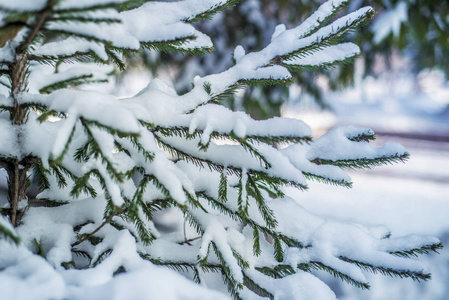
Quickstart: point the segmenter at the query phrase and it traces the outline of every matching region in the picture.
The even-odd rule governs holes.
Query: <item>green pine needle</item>
[[[234,6],[240,2],[242,0],[228,0],[227,2],[221,5],[218,5],[211,8],[197,15],[196,15],[184,20],[186,22],[192,23],[206,20],[207,19],[211,19],[212,16],[217,13],[224,10],[229,9],[229,8]]]
[[[320,262],[314,261],[312,261],[308,263],[303,263],[298,265],[298,269],[309,272],[312,270],[322,270],[327,272],[333,276],[342,280],[359,288],[364,289],[370,289],[370,285],[369,284],[365,282],[361,282],[354,279],[348,275],[339,271]]]
[[[393,277],[407,278],[411,278],[415,281],[419,281],[421,280],[426,281],[431,278],[431,274],[418,271],[413,271],[405,269],[401,270],[391,268],[382,266],[378,266],[372,265],[368,263],[358,261],[345,257],[340,257],[341,260],[357,265],[360,269],[374,273],[379,273],[383,275],[387,275]]]
[[[425,245],[419,248],[415,248],[407,250],[402,250],[398,251],[390,252],[390,254],[407,258],[412,257],[418,257],[418,255],[428,254],[433,252],[438,253],[440,253],[437,251],[443,248],[443,244],[441,243],[434,243],[436,244]]]
[[[12,244],[19,245],[20,243],[20,239],[18,235],[12,230],[0,222],[0,238],[5,240]]]
[[[222,203],[228,202],[227,201],[227,172],[226,168],[224,168],[220,175],[220,181],[218,191],[218,200]]]
[[[244,273],[244,285],[250,290],[259,296],[273,300],[275,299],[273,295],[260,285],[256,284],[248,275]]]
[[[96,267],[98,265],[112,253],[112,249],[108,249],[104,251],[98,256],[98,257],[95,261],[94,263],[93,261],[92,267]]]
[[[295,274],[296,272],[291,266],[287,265],[281,265],[283,264],[272,267],[256,267],[256,270],[266,275],[276,279],[283,278],[287,276]]]
[[[370,169],[374,167],[389,164],[397,163],[406,161],[410,157],[409,153],[405,153],[401,154],[396,153],[396,154],[389,156],[384,156],[373,158],[363,158],[355,159],[337,160],[335,161],[317,158],[311,161],[318,165],[334,165],[343,168],[355,170],[356,169],[363,169],[365,168]]]
[[[332,185],[338,186],[342,186],[348,188],[352,188],[352,182],[348,182],[344,180],[335,180],[331,178],[328,178],[318,175],[307,172],[303,172],[304,177],[308,180],[319,182]]]

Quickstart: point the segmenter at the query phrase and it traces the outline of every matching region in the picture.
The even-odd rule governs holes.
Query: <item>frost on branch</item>
[[[0,165],[7,177],[7,195],[3,195],[0,223],[0,287],[5,295],[16,295],[21,299],[84,299],[88,298],[149,299],[225,299],[225,295],[207,288],[211,272],[220,274],[231,296],[238,299],[335,299],[333,292],[313,274],[314,270],[323,270],[359,288],[370,288],[363,271],[422,280],[431,278],[424,265],[409,257],[440,249],[442,244],[435,238],[413,236],[391,239],[387,230],[325,220],[310,214],[282,192],[284,185],[306,190],[309,179],[350,188],[352,181],[343,169],[367,168],[408,159],[408,154],[402,146],[393,142],[376,149],[368,143],[376,137],[370,129],[347,126],[335,128],[316,140],[311,139],[309,126],[298,120],[275,118],[257,121],[242,112],[234,112],[219,104],[223,98],[242,86],[282,84],[292,80],[291,72],[311,67],[321,67],[348,61],[358,55],[360,49],[352,43],[339,43],[344,35],[372,16],[373,10],[367,7],[332,21],[332,17],[348,1],[327,1],[318,11],[296,28],[288,29],[280,25],[267,46],[258,52],[248,53],[239,46],[234,53],[235,65],[223,73],[193,79],[193,87],[187,94],[179,95],[162,81],[154,79],[138,95],[125,99],[82,89],[86,84],[107,81],[115,65],[124,69],[123,56],[147,49],[198,54],[214,49],[211,40],[193,27],[193,23],[238,2],[234,0],[189,0],[174,2],[111,0],[10,1],[0,0],[4,46],[0,50],[0,81],[4,87],[0,96]],[[198,285],[167,269],[186,272]]]

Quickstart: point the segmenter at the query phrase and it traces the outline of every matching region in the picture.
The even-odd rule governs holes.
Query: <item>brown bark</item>
[[[9,72],[11,83],[11,96],[13,100],[13,105],[9,110],[11,115],[10,116],[13,127],[18,127],[26,123],[28,108],[20,104],[19,95],[26,90],[27,83],[26,79],[28,68],[28,56],[26,53],[27,49],[32,43],[37,35],[44,25],[51,13],[54,0],[49,0],[46,8],[41,13],[39,18],[25,40],[16,50],[16,59],[13,63],[9,64]],[[19,223],[23,213],[19,208],[19,202],[27,198],[26,192],[27,188],[27,176],[28,170],[40,160],[30,156],[20,159],[20,153],[14,161],[1,162],[0,166],[6,169],[8,176],[8,194],[10,205],[10,221],[15,228]],[[21,148],[22,140],[21,130],[17,130],[17,142],[19,148]],[[21,149],[18,149],[19,154]]]
[[[20,211],[19,212],[18,205],[20,200],[27,199],[26,193],[27,183],[27,173],[28,169],[26,169],[16,161],[7,169],[8,177],[8,194],[11,207],[10,214],[12,224],[15,228],[18,224]]]

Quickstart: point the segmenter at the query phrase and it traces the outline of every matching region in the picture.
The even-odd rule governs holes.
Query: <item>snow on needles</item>
[[[193,88],[181,96],[162,80],[154,79],[136,96],[122,99],[104,93],[85,90],[83,84],[108,80],[114,62],[121,68],[125,66],[123,55],[145,49],[176,50],[192,53],[213,49],[211,39],[195,29],[192,23],[234,3],[230,0],[151,1],[141,5],[125,0],[0,1],[1,14],[32,14],[29,25],[46,38],[27,41],[35,32],[25,27],[0,50],[1,72],[13,78],[24,78],[20,91],[14,81],[8,95],[0,95],[0,166],[6,170],[9,186],[18,177],[30,180],[39,193],[33,197],[10,192],[5,199],[2,213],[10,214],[14,229],[0,216],[0,235],[22,241],[16,248],[0,240],[0,291],[9,299],[227,299],[225,295],[207,288],[208,272],[220,272],[231,294],[244,299],[260,299],[263,294],[275,299],[335,299],[335,293],[308,270],[323,269],[361,287],[369,287],[362,268],[425,280],[430,276],[420,262],[403,255],[438,246],[439,240],[429,237],[385,238],[385,230],[323,219],[309,213],[293,199],[285,196],[284,186],[306,189],[309,179],[350,187],[351,179],[341,167],[367,167],[408,157],[402,145],[391,143],[375,149],[366,141],[375,138],[371,129],[348,126],[336,127],[313,141],[310,128],[301,121],[283,118],[255,120],[243,112],[235,112],[217,103],[234,90],[247,84],[285,83],[293,78],[289,70],[306,66],[319,66],[349,60],[361,50],[350,42],[327,47],[329,41],[357,25],[373,13],[369,6],[324,24],[347,0],[329,0],[300,25],[289,30],[283,25],[277,26],[269,44],[258,52],[247,53],[241,46],[234,50],[235,65],[222,73],[193,78]],[[157,265],[164,265],[193,275],[198,284]],[[22,73],[11,76],[23,63]],[[2,82],[8,89],[9,83],[2,77]]]

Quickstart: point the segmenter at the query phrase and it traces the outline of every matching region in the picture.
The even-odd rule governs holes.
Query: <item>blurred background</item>
[[[344,8],[350,12],[367,5],[373,6],[378,13],[372,21],[344,38],[360,46],[363,54],[352,63],[329,69],[307,69],[295,75],[295,83],[284,87],[266,87],[246,88],[228,99],[226,105],[234,109],[246,111],[257,119],[280,115],[305,121],[312,128],[315,139],[334,126],[350,124],[372,128],[377,134],[377,145],[393,141],[402,143],[412,156],[405,164],[381,167],[373,170],[350,172],[355,186],[350,190],[311,182],[308,192],[289,191],[305,208],[319,216],[371,226],[384,225],[390,229],[393,237],[414,234],[437,236],[449,248],[449,0],[353,0]],[[214,53],[202,57],[147,51],[144,55],[128,57],[128,71],[115,74],[113,83],[108,86],[119,97],[131,96],[146,86],[152,77],[158,77],[171,84],[180,94],[190,89],[193,76],[221,72],[233,65],[232,54],[236,45],[242,45],[247,52],[259,50],[269,42],[276,25],[282,23],[291,28],[305,19],[324,1],[316,0],[245,0],[238,5],[199,24],[202,30],[211,36],[217,49]],[[439,255],[422,256],[434,278],[430,282],[418,283],[408,279],[391,278],[380,275],[367,274],[372,287],[370,291],[363,291],[322,274],[321,278],[329,283],[340,299],[412,300],[419,299],[437,300],[449,299],[449,252],[446,247]]]

